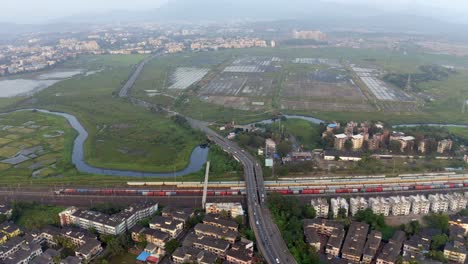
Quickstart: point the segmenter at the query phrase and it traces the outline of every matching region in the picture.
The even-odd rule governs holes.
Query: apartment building
[[[348,260],[348,263],[360,263],[366,241],[366,238],[368,234],[369,226],[368,224],[359,222],[352,222],[350,226],[345,240],[343,245],[342,252],[342,258]]]
[[[467,252],[466,247],[464,244],[460,245],[461,244],[457,245],[454,241],[449,241],[445,246],[443,251],[445,258],[452,262],[459,263],[465,263],[467,258]]]
[[[320,251],[321,246],[322,246],[319,235],[318,234],[316,229],[312,227],[305,227],[304,230],[304,234],[306,242],[309,246],[314,247],[317,252]]]
[[[345,142],[348,140],[348,136],[345,134],[336,134],[338,135],[334,135],[334,148],[337,150],[343,150],[344,148]]]
[[[153,215],[158,209],[158,204],[143,202],[145,203],[140,203],[130,206],[118,213],[113,215],[107,215],[99,212],[88,210],[79,209],[75,207],[71,207],[59,213],[60,222],[62,226],[71,225],[72,224],[84,229],[89,229],[91,228],[102,234],[118,235],[131,229],[137,222],[146,217]]]
[[[364,140],[364,136],[361,134],[357,134],[359,135],[353,135],[351,141],[352,139],[352,146],[353,150],[360,150],[362,148]]]
[[[374,259],[378,249],[379,249],[382,238],[382,233],[378,231],[372,230],[367,237],[367,240],[363,250],[362,261],[363,264],[370,264],[373,260]]]
[[[325,252],[328,256],[329,258],[332,257],[338,257],[342,246],[345,234],[345,230],[343,229],[334,229],[328,239],[327,243],[325,247]]]
[[[146,241],[147,243],[155,245],[163,249],[165,248],[165,244],[170,240],[171,236],[167,233],[163,232],[159,230],[147,228],[147,227],[136,226],[132,228],[131,233],[132,240],[136,242],[141,242]]]
[[[440,194],[430,194],[428,197],[429,200],[431,204],[431,211],[437,213],[443,212],[447,212],[449,207],[449,202],[447,198],[444,195]]]
[[[350,207],[351,215],[353,216],[359,211],[367,209],[369,206],[368,202],[365,198],[361,197],[355,197],[357,198],[352,197],[351,199],[350,197]]]
[[[412,236],[409,240],[405,241],[403,245],[403,256],[408,258],[409,259],[418,259],[424,256],[424,254],[428,253],[430,248],[430,241],[424,239],[419,235],[417,234]]]
[[[373,212],[375,214],[387,216],[389,215],[391,206],[387,199],[383,197],[374,197],[369,199],[369,206]]]
[[[381,253],[378,255],[376,263],[379,264],[395,264],[401,252],[403,242],[406,238],[406,234],[402,231],[398,230],[389,241],[383,248]]]
[[[467,200],[464,195],[463,195],[460,193],[450,193],[452,194],[447,194],[445,197],[447,198],[449,205],[449,210],[453,212],[457,212],[466,208],[467,204]]]
[[[200,223],[195,226],[194,231],[195,229],[195,234],[201,236],[206,236],[225,240],[232,244],[236,241],[239,235],[238,231],[234,231],[224,227],[219,227],[211,225]]]
[[[312,199],[311,202],[311,206],[315,209],[317,218],[318,217],[327,218],[329,213],[329,205],[326,199],[324,198],[319,198],[317,199]]]
[[[162,211],[162,216],[167,217],[171,217],[176,220],[184,222],[184,224],[192,217],[194,216],[194,210],[191,208],[176,208],[168,206],[169,207],[164,207],[164,209]]]
[[[409,198],[410,203],[411,201],[411,213],[414,214],[428,214],[430,209],[430,201],[423,195],[418,195],[411,195]]]
[[[180,247],[175,250],[172,255],[172,261],[179,264],[186,263],[208,263],[206,264],[216,263],[216,262],[218,258],[215,254],[208,252],[204,252],[203,250],[196,248],[183,246],[185,247]]]
[[[150,228],[153,229],[169,234],[172,238],[176,238],[183,230],[184,226],[184,222],[177,220],[173,219],[172,217],[156,216],[150,221]]]
[[[404,197],[402,196],[393,196],[388,198],[391,208],[391,214],[395,216],[402,215],[408,215],[410,212],[411,206],[411,202]]]
[[[437,152],[441,154],[452,149],[453,141],[449,139],[446,139],[439,141],[437,147]]]
[[[331,210],[334,218],[335,216],[335,219],[338,215],[339,209],[344,209],[346,214],[346,217],[349,213],[349,205],[346,199],[341,197],[336,197],[338,198],[332,198],[330,203],[331,205]]]
[[[209,225],[214,226],[220,228],[226,228],[233,231],[237,232],[238,230],[238,223],[230,219],[224,218],[219,215],[210,214],[206,214],[203,220],[203,223]]]
[[[209,214],[218,214],[223,211],[227,212],[230,217],[234,218],[238,216],[242,216],[244,215],[244,211],[242,207],[241,203],[206,203],[206,213]]]

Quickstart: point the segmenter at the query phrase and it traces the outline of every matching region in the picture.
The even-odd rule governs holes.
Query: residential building
[[[147,227],[136,226],[132,228],[131,232],[132,240],[136,242],[141,242],[146,241],[146,242],[157,246],[163,249],[165,248],[165,245],[171,238],[170,234],[159,230],[147,228]]]
[[[448,241],[444,248],[444,255],[449,261],[457,263],[465,263],[465,262],[467,258],[467,252],[466,247],[464,244],[460,245],[456,245],[456,243],[452,241]]]
[[[329,209],[329,205],[326,199],[324,198],[319,198],[315,199],[312,199],[311,202],[311,206],[315,209],[317,218],[318,217],[326,218],[328,217]]]
[[[223,211],[227,212],[230,217],[234,218],[238,216],[242,216],[244,215],[244,211],[242,207],[241,203],[206,203],[206,213],[209,214],[219,214]]]
[[[88,229],[92,228],[102,234],[118,235],[131,229],[137,222],[146,217],[153,215],[158,210],[158,204],[148,203],[139,203],[128,207],[116,214],[112,215],[107,215],[99,212],[80,209],[73,207],[68,208],[60,213],[59,214],[61,225],[63,226],[72,224],[84,229]]]
[[[185,224],[190,218],[194,216],[194,210],[191,208],[176,208],[169,206],[163,208],[162,212],[162,216],[167,217],[172,217],[173,219],[181,221]]]
[[[17,225],[12,222],[6,221],[0,224],[0,236],[3,235],[7,238],[5,239],[10,239],[12,238],[20,235],[22,231],[21,230]]]
[[[366,199],[362,197],[355,197],[357,198],[352,197],[351,199],[350,197],[350,207],[351,215],[353,216],[359,211],[367,209],[369,206],[369,205]]]
[[[378,214],[382,215],[387,216],[389,215],[391,206],[387,199],[383,197],[374,197],[369,199],[369,206],[373,212],[374,214]]]
[[[393,196],[388,198],[391,208],[391,214],[395,216],[400,215],[408,215],[410,212],[411,206],[411,202],[406,199],[406,197],[400,196]]]
[[[210,214],[206,214],[203,220],[203,223],[209,225],[214,226],[220,228],[226,228],[233,231],[238,231],[238,223],[230,219],[224,218],[219,215]]]
[[[427,144],[428,146],[427,140],[424,140],[424,139],[420,141],[418,145],[418,151],[423,154],[425,154],[427,150]]]
[[[35,243],[22,243],[17,251],[7,257],[3,259],[3,263],[6,264],[25,264],[29,263],[36,257],[42,254],[42,250],[41,246]]]
[[[200,223],[195,226],[194,231],[195,229],[195,234],[199,236],[207,236],[225,240],[232,244],[236,241],[239,235],[240,234],[236,231],[231,230],[227,228],[221,228],[219,227]]]
[[[411,201],[411,213],[416,214],[428,214],[430,209],[430,202],[424,195],[420,195],[419,194],[415,195],[411,195],[409,198],[410,203]]]
[[[431,211],[437,213],[444,212],[448,212],[449,202],[445,196],[441,194],[430,194],[428,197],[429,200],[431,204]]]
[[[410,259],[418,259],[423,258],[425,254],[429,252],[430,246],[430,241],[424,239],[420,236],[416,234],[412,236],[409,240],[405,241],[404,240],[403,249],[403,256],[407,257]]]
[[[341,222],[330,220],[319,218],[315,218],[317,219],[305,219],[304,222],[304,229],[308,227],[314,228],[319,234],[329,236],[335,231],[344,229],[344,226],[342,222]]]
[[[8,220],[11,217],[13,210],[9,205],[4,204],[0,204],[0,215],[4,215]]]
[[[449,139],[446,139],[439,141],[437,145],[437,152],[441,154],[452,149],[453,141]]]
[[[173,219],[172,217],[156,216],[150,221],[150,228],[153,229],[169,234],[172,238],[176,238],[183,230],[184,226],[184,222],[177,220]]]
[[[276,142],[273,140],[269,138],[265,140],[265,148],[266,154],[268,157],[273,156],[274,153],[276,153]]]
[[[312,227],[304,227],[304,233],[306,242],[309,246],[314,247],[317,252],[320,251],[321,245],[320,237],[319,236],[316,229]]]
[[[230,246],[229,242],[222,239],[200,235],[198,235],[192,232],[185,237],[183,242],[183,246],[188,247],[192,247],[200,249],[213,254],[220,257],[224,258],[225,255]]]
[[[448,201],[449,205],[449,210],[453,212],[456,212],[461,211],[461,210],[466,208],[467,204],[467,200],[465,197],[465,196],[460,193],[450,193],[452,194],[447,194],[446,197]]]
[[[352,222],[350,226],[345,240],[343,245],[342,252],[342,258],[347,260],[351,263],[360,263],[366,241],[366,238],[368,234],[369,226],[368,224],[360,222]]]
[[[239,241],[234,244],[226,253],[226,260],[228,263],[235,264],[252,264],[253,262],[253,242],[248,240],[244,240],[246,241]]]
[[[406,238],[406,234],[402,231],[398,230],[389,241],[383,248],[381,253],[378,255],[376,263],[379,264],[395,264],[401,252],[403,242]]]
[[[375,256],[378,249],[379,249],[382,238],[382,233],[378,231],[372,230],[368,236],[367,235],[367,240],[363,250],[362,261],[363,264],[370,264],[373,260]]]
[[[360,150],[362,148],[364,140],[364,136],[361,134],[357,134],[359,135],[353,135],[351,141],[352,139],[352,145],[353,150]]]
[[[337,150],[343,150],[344,148],[345,143],[348,139],[348,136],[345,134],[338,134],[334,136],[334,148]]]
[[[349,207],[349,205],[345,198],[339,197],[335,197],[337,198],[332,198],[330,203],[331,205],[331,210],[334,218],[335,216],[335,219],[338,215],[340,209],[344,210],[346,216],[348,215]]]
[[[202,250],[197,248],[191,247],[187,247],[183,246],[185,247],[180,247],[176,249],[172,255],[172,259],[174,263],[180,263],[178,264],[187,263],[202,263],[211,264],[215,263],[218,258],[217,257],[217,256],[209,252],[205,252]]]
[[[327,243],[325,247],[325,253],[330,257],[338,257],[340,252],[341,247],[343,243],[343,241],[345,234],[345,230],[343,229],[334,229],[328,239]]]
[[[399,141],[401,145],[400,150],[401,152],[405,152],[403,151],[407,150],[411,151],[413,149],[414,143],[415,138],[412,136],[405,136],[401,138],[400,137]]]
[[[467,216],[451,215],[449,220],[449,224],[451,225],[458,226],[464,229],[465,231],[465,236],[468,232],[468,218]]]

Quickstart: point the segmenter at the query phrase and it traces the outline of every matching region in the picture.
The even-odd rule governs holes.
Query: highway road
[[[193,128],[198,129],[205,133],[210,140],[221,147],[241,162],[244,168],[244,175],[246,183],[248,214],[250,224],[255,234],[258,248],[267,262],[272,264],[277,263],[296,263],[295,259],[290,253],[278,229],[274,223],[266,205],[266,194],[263,183],[263,176],[261,168],[254,157],[247,153],[236,144],[224,138],[209,128],[208,123],[190,118],[186,117]],[[130,90],[141,73],[146,63],[160,54],[156,54],[143,60],[137,67],[119,93],[119,97],[126,97],[130,98],[130,102],[136,103],[147,108],[152,104],[129,96]],[[168,111],[172,114],[179,114],[172,111]]]
[[[249,221],[257,240],[257,245],[265,259],[269,263],[297,263],[294,258],[290,253],[277,227],[273,221],[270,213],[266,205],[266,194],[263,183],[263,176],[261,167],[253,156],[243,150],[235,143],[224,138],[209,128],[208,129],[207,123],[189,118],[187,118],[193,128],[197,128],[204,132],[210,140],[221,147],[242,163],[244,170],[244,174],[246,185],[248,212]]]

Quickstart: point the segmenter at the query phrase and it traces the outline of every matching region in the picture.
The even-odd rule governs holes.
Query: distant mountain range
[[[20,33],[25,33],[29,31],[52,31],[75,30],[86,28],[93,24],[113,24],[117,25],[135,22],[182,22],[237,21],[246,19],[251,20],[296,20],[303,21],[312,28],[327,30],[340,28],[345,29],[364,29],[382,32],[403,32],[441,34],[453,33],[457,34],[466,31],[466,26],[442,21],[427,17],[393,13],[376,10],[362,5],[342,4],[321,1],[303,0],[274,1],[268,0],[239,0],[235,1],[227,0],[172,0],[159,8],[140,11],[116,11],[100,14],[91,14],[67,17],[52,21],[46,25],[0,25],[0,35],[13,32]]]

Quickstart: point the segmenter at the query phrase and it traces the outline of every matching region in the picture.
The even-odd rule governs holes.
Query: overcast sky
[[[67,16],[93,12],[94,13],[99,13],[116,10],[138,10],[158,7],[168,0],[0,0],[0,21],[5,22],[28,23],[41,22]],[[458,21],[463,21],[466,17],[468,13],[468,0],[321,0],[331,2],[340,2],[348,4],[362,4],[383,10],[389,10],[435,17],[447,20]],[[278,1],[287,3],[289,1],[283,0],[269,0],[272,1]],[[200,1],[198,0],[179,0],[182,1]]]

